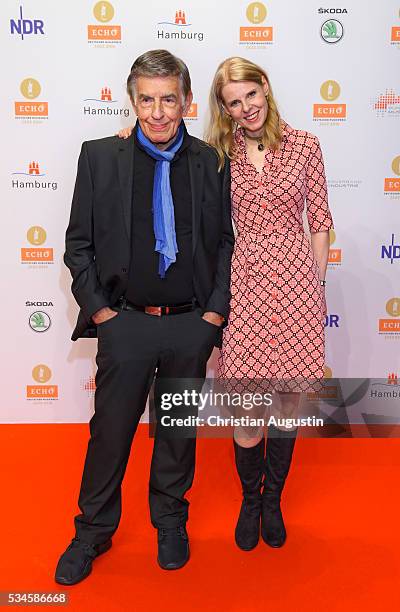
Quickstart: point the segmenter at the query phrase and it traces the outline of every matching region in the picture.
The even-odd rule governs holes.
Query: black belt
[[[114,308],[118,310],[135,310],[143,312],[147,314],[155,316],[168,315],[172,315],[184,313],[192,311],[196,306],[193,302],[181,304],[157,306],[143,306],[134,304],[122,296],[118,301]]]

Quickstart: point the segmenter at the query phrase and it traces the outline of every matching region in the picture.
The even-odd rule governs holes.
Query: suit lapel
[[[200,223],[201,206],[201,202],[203,190],[204,166],[199,154],[199,148],[196,142],[192,140],[192,144],[188,150],[188,161],[190,181],[192,205],[192,254],[194,255],[197,242]]]
[[[133,175],[134,153],[134,145],[133,132],[128,139],[119,141],[118,162],[119,176],[122,198],[122,209],[128,241],[130,242],[131,236],[131,221],[132,209],[133,187]]]

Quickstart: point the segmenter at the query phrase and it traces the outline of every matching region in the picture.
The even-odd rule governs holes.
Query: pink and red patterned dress
[[[295,130],[283,121],[283,139],[279,151],[267,150],[263,170],[259,174],[247,156],[243,130],[238,128],[235,135],[239,156],[231,163],[232,215],[237,231],[236,243],[232,261],[232,297],[229,324],[224,333],[224,338],[218,364],[218,377],[222,379],[276,379],[296,382],[295,388],[289,385],[291,390],[309,390],[308,379],[322,379],[324,371],[324,322],[326,311],[324,288],[320,285],[318,268],[309,239],[304,232],[302,219],[305,202],[310,233],[332,229],[333,224],[327,201],[327,189],[322,155],[318,139],[305,131]]]

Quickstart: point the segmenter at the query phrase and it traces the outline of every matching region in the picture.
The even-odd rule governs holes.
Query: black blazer
[[[66,249],[64,260],[72,275],[72,292],[81,310],[71,340],[81,337],[97,337],[97,329],[90,316],[103,307],[114,305],[127,288],[131,254],[131,215],[133,192],[134,141],[132,135],[124,141],[115,136],[82,143],[69,223],[66,234]],[[231,218],[230,195],[230,171],[228,160],[223,171],[217,172],[217,158],[215,150],[197,138],[191,137],[191,145],[187,148],[192,197],[193,247],[193,279],[195,295],[201,307],[208,311],[218,312],[225,317],[225,326],[229,315],[230,289],[230,271],[234,240]],[[216,346],[221,346],[222,331],[217,335]]]

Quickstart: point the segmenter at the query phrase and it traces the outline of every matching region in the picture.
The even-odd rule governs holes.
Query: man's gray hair
[[[191,90],[191,80],[188,68],[183,61],[166,50],[159,49],[157,50],[151,50],[146,52],[137,58],[133,64],[127,80],[127,90],[132,100],[134,100],[135,90],[135,82],[138,77],[165,77],[178,76],[180,80],[183,97],[184,102]]]

